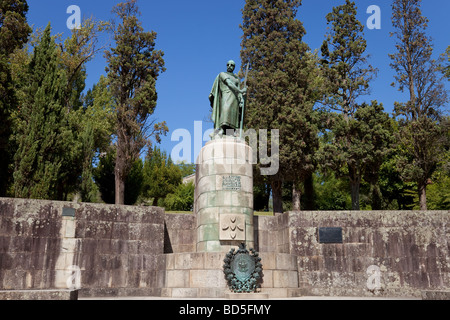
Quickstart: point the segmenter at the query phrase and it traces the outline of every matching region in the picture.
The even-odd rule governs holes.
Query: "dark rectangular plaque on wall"
[[[343,243],[342,228],[330,227],[326,227],[328,228],[319,228],[319,243],[328,244],[336,243],[340,244]]]
[[[62,213],[63,217],[75,217],[76,212],[77,211],[73,208],[64,207]]]

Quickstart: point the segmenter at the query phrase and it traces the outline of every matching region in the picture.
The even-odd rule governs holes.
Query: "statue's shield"
[[[232,271],[235,275],[238,280],[242,282],[246,281],[246,280],[250,279],[255,270],[255,260],[248,254],[240,253],[242,254],[237,254],[234,258],[231,264]]]

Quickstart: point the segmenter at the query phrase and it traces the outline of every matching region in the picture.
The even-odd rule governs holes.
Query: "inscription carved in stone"
[[[223,177],[222,186],[223,190],[240,191],[242,187],[241,182],[241,177],[239,176],[225,176]]]

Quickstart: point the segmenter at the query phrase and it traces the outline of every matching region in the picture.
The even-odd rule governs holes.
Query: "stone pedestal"
[[[227,252],[232,248],[237,248],[241,242],[245,242],[249,248],[254,248],[253,207],[253,176],[252,161],[253,151],[244,141],[233,137],[225,137],[208,142],[201,151],[197,162],[194,212],[197,216],[197,252]]]
[[[160,275],[162,286],[161,293],[162,297],[181,298],[208,298],[253,299],[282,298],[299,296],[297,259],[294,255],[272,252],[260,252],[263,266],[261,290],[255,294],[233,294],[228,287],[223,269],[224,259],[231,248],[237,249],[241,243],[245,242],[248,248],[255,248],[254,237],[253,194],[253,150],[242,140],[232,137],[226,137],[208,142],[200,152],[197,162],[194,210],[196,225],[196,252],[181,252],[164,255],[165,265]]]

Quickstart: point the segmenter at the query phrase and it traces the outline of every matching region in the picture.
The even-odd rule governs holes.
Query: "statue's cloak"
[[[224,73],[219,74],[215,80],[211,91],[210,98],[211,106],[213,110],[212,115],[212,119],[214,122],[214,129],[218,129],[224,126],[234,129],[238,129],[240,124],[239,119],[239,99],[237,95],[225,82],[226,78],[230,80],[238,87],[239,85],[239,79],[234,74],[222,72]]]

